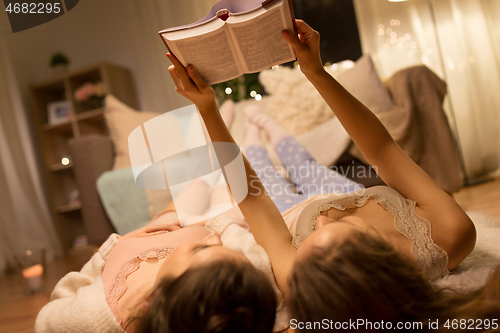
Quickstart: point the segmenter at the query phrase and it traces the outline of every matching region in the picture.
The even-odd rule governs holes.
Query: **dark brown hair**
[[[500,312],[500,267],[496,269],[484,287],[473,293],[461,294],[448,290],[438,290],[426,281],[416,267],[403,258],[394,248],[384,241],[359,232],[353,232],[353,238],[339,244],[332,244],[327,247],[317,247],[306,258],[296,261],[289,279],[289,291],[288,300],[292,318],[300,322],[321,322],[324,318],[336,322],[343,322],[360,319],[373,322],[421,322],[424,330],[428,329],[429,320],[439,320],[441,330],[447,319],[494,319]],[[300,332],[313,332],[314,330],[305,329]],[[453,331],[460,332],[460,328]],[[422,332],[421,328],[415,331]]]
[[[130,322],[137,333],[189,333],[193,332],[202,333],[266,333],[271,332],[274,324],[277,301],[275,293],[269,279],[249,263],[242,263],[229,260],[219,260],[205,265],[186,270],[183,274],[176,278],[166,277],[156,288],[150,296],[150,302],[144,313]]]

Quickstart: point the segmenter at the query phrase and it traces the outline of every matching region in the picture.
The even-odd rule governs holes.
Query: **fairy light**
[[[255,97],[256,102],[257,101],[260,101],[262,98],[263,97],[259,94],[258,93]]]
[[[250,96],[253,98],[255,98],[257,94],[257,92],[253,90],[250,92]]]
[[[71,160],[67,157],[62,157],[61,160],[61,164],[65,166],[68,165],[69,165],[70,161]]]
[[[232,89],[230,87],[226,87],[225,92],[226,94],[230,95],[232,93]]]
[[[350,69],[354,68],[355,64],[353,61],[349,60],[346,60],[341,63],[342,68],[346,69]]]

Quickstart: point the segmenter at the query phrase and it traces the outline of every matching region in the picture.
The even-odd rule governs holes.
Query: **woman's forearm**
[[[269,255],[278,284],[284,292],[287,286],[287,277],[292,267],[296,252],[295,248],[292,244],[292,237],[279,211],[267,194],[262,184],[248,161],[243,155],[247,183],[248,193],[244,200],[238,204],[247,221],[258,244],[262,246]],[[235,143],[229,131],[225,125],[215,103],[215,94],[212,88],[201,77],[195,68],[191,65],[186,69],[173,55],[167,54],[174,65],[169,67],[169,71],[176,85],[176,91],[197,105],[213,142],[224,142]]]
[[[267,244],[276,240],[276,238],[282,237],[284,242],[289,242],[291,245],[291,235],[279,211],[267,194],[265,189],[257,174],[243,154],[248,189],[248,195],[239,205],[240,208],[251,229],[257,242],[265,248]],[[205,109],[200,109],[200,113],[204,121],[210,137],[213,142],[226,142],[235,143],[235,142],[230,132],[227,128],[215,104]],[[273,222],[263,225],[265,220]]]
[[[376,163],[378,152],[387,145],[394,142],[389,133],[377,117],[371,111],[352,95],[339,83],[330,75],[325,71],[321,71],[307,76],[310,81],[321,95],[338,118],[347,132],[366,158],[372,165]]]

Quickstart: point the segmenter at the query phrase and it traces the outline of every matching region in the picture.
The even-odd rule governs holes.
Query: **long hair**
[[[500,312],[500,267],[496,269],[484,287],[473,293],[461,294],[448,290],[438,290],[426,281],[416,267],[403,258],[395,249],[383,240],[376,239],[360,232],[354,232],[352,239],[325,247],[317,247],[306,257],[296,261],[289,279],[289,290],[288,301],[292,317],[299,322],[321,323],[325,319],[334,323],[341,323],[359,319],[369,322],[389,322],[396,327],[397,323],[418,323],[410,327],[405,327],[405,331],[423,332],[438,321],[441,330],[448,320],[457,319],[458,324],[463,319],[495,319]],[[360,331],[377,331],[376,327],[365,325]],[[483,325],[484,331],[493,330],[491,325]],[[300,332],[314,332],[315,328],[305,329]],[[461,328],[457,327],[454,331],[459,333]]]
[[[139,333],[190,333],[194,332],[205,333],[271,333],[274,324],[277,301],[275,293],[269,279],[249,263],[237,263],[230,260],[219,260],[205,265],[189,269],[178,277],[166,277],[155,289],[150,295],[147,310],[137,317],[132,319],[130,323],[134,327],[133,331]]]

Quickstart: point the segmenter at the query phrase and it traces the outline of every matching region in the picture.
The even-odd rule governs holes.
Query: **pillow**
[[[394,107],[395,105],[386,88],[379,78],[377,74],[370,56],[367,54],[357,60],[354,67],[348,71],[338,75],[337,80],[352,94],[373,112],[376,114],[386,111]]]
[[[149,112],[138,112],[121,102],[112,95],[106,95],[105,102],[104,116],[114,148],[115,156],[112,170],[121,169],[131,167],[128,145],[128,136],[136,127],[140,126],[145,122],[159,115],[159,113]]]
[[[146,191],[135,184],[133,173],[131,167],[122,169],[104,172],[97,180],[96,185],[102,203],[106,213],[118,234],[122,235],[141,227],[148,223],[150,219],[148,208],[148,200],[146,196]]]
[[[105,100],[105,106],[104,115],[110,135],[114,147],[115,157],[112,170],[117,170],[131,167],[131,163],[128,146],[128,136],[133,130],[147,121],[161,114],[152,112],[139,112],[133,109],[121,102],[112,95],[108,95]],[[150,218],[154,217],[157,213],[161,212],[172,199],[171,194],[169,190],[146,189],[145,192],[147,199],[146,213],[148,213]],[[171,122],[172,130],[180,130],[187,125],[179,122]],[[134,183],[134,184],[138,190],[145,191]]]
[[[334,165],[340,157],[347,149],[352,142],[350,137],[343,127],[338,118],[335,117],[306,133],[296,137],[296,139],[310,154],[318,163],[327,166]]]
[[[278,66],[275,70],[267,70],[260,73],[259,78],[260,81],[270,95],[267,105],[266,113],[272,118],[279,122],[285,129],[293,135],[300,135],[325,122],[334,116],[326,103],[313,86],[299,70],[282,66]]]
[[[280,66],[279,67],[261,72],[259,76],[260,81],[270,95],[266,113],[278,122],[294,136],[303,134],[322,124],[334,116],[327,104],[299,69]],[[352,63],[347,61],[326,68],[327,72],[334,77],[350,92],[375,113],[387,110],[395,106],[387,90],[379,79],[369,55],[364,55],[355,63],[353,68],[346,70],[345,64]]]

